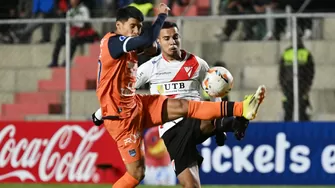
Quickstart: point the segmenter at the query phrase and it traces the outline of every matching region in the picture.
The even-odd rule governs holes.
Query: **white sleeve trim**
[[[123,44],[123,51],[126,52],[127,52],[126,46],[128,41],[133,37],[129,37],[127,38],[126,38],[125,42]]]

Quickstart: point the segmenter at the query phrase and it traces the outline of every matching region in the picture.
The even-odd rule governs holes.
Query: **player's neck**
[[[118,31],[117,30],[112,33],[115,33],[117,35],[123,35]]]
[[[182,61],[183,59],[183,54],[181,50],[178,51],[178,52],[171,56],[164,55],[164,59],[168,61]]]

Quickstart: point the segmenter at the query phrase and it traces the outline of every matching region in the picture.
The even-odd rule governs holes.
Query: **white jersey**
[[[150,83],[150,94],[159,94],[168,96],[170,98],[181,98],[191,100],[195,100],[200,101],[202,98],[202,91],[201,84],[209,68],[207,62],[197,56],[194,55],[182,50],[183,61],[168,61],[161,55],[155,57],[146,62],[139,67],[137,71],[137,75],[136,88],[138,88],[146,83]],[[178,122],[184,118],[180,118],[171,122],[168,122],[163,125],[159,127],[159,133],[160,137],[169,129],[174,126]]]

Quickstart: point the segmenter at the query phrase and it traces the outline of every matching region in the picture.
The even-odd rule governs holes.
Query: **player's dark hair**
[[[144,17],[141,11],[136,8],[132,6],[126,6],[128,7],[123,7],[117,10],[116,17],[116,21],[127,22],[129,18],[133,18],[139,20],[137,21],[143,22],[144,18]]]
[[[178,29],[179,29],[176,23],[168,21],[165,21],[162,27],[162,29],[167,29],[175,27]]]

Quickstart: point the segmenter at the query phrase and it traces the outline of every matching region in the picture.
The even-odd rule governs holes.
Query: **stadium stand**
[[[172,9],[172,13],[173,15],[178,16],[182,15],[184,13],[184,14],[185,17],[186,16],[196,16],[207,15],[209,14],[210,6],[210,0],[193,0],[195,1],[189,0],[189,3],[193,3],[188,7],[184,7],[180,6],[176,3],[173,5]],[[168,0],[163,0],[160,2],[168,3]],[[187,10],[185,13],[183,12],[187,9]],[[187,2],[186,0],[185,2]]]

